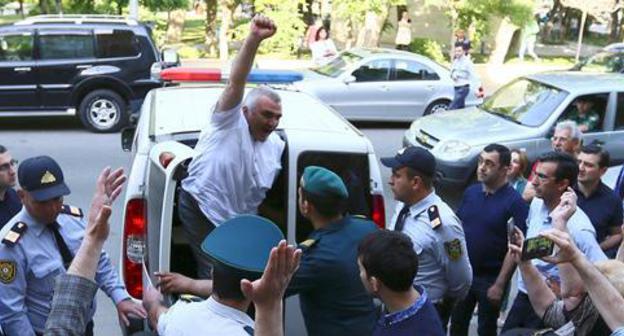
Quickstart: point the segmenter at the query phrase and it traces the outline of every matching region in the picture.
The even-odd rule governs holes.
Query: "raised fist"
[[[250,33],[258,37],[262,40],[270,37],[274,35],[277,29],[277,28],[273,21],[269,18],[265,16],[260,14],[256,14],[251,22]]]

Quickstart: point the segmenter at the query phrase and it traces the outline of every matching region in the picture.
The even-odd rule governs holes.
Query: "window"
[[[95,30],[97,45],[97,58],[104,58],[129,57],[137,56],[139,52],[138,40],[132,31],[122,30]]]
[[[617,130],[624,130],[624,93],[620,92],[617,96],[617,108],[616,112],[614,129]]]
[[[385,81],[388,80],[391,67],[391,60],[377,60],[368,63],[362,66],[353,72],[353,76],[355,77],[357,82]]]
[[[573,120],[580,126],[584,126],[580,129],[583,133],[592,132],[599,132],[603,130],[603,122],[606,110],[609,93],[602,94],[596,94],[580,96],[575,99],[566,109],[566,110],[558,120]]]
[[[401,60],[395,60],[395,66],[396,80],[438,80],[440,79],[437,73],[430,68],[420,63],[416,62]]]
[[[4,35],[0,35],[0,61],[23,61],[32,60],[33,42],[33,36],[29,33],[22,33],[24,34]]]
[[[92,58],[94,57],[94,48],[92,35],[89,33],[80,34],[72,33],[65,33],[61,35],[60,33],[40,33],[39,39],[40,53],[40,59],[69,59]]]

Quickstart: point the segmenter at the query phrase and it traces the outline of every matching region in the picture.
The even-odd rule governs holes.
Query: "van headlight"
[[[436,151],[438,155],[437,156],[442,160],[449,161],[453,161],[460,160],[465,158],[469,155],[472,148],[470,145],[462,141],[456,140],[449,140],[441,144]]]

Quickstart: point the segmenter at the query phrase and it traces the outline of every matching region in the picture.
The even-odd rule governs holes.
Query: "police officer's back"
[[[303,216],[310,219],[315,229],[310,235],[309,239],[300,244],[304,251],[299,269],[293,278],[287,291],[287,295],[299,294],[301,306],[309,335],[366,335],[371,333],[376,318],[372,298],[365,290],[360,280],[357,262],[357,246],[364,237],[377,230],[375,224],[365,219],[342,215],[348,199],[348,192],[342,180],[334,173],[322,167],[309,166],[304,170],[299,191],[299,208]]]

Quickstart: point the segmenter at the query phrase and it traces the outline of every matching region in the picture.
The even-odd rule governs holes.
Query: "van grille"
[[[437,138],[428,133],[423,131],[424,130],[419,130],[416,136],[416,141],[422,146],[428,149],[432,149],[440,140]]]

